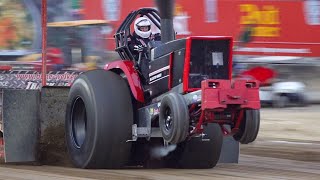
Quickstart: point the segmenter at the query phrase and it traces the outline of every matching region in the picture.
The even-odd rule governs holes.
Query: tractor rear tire
[[[160,130],[165,141],[171,144],[177,144],[185,140],[188,133],[189,127],[189,113],[187,107],[187,105],[182,95],[181,95],[177,93],[170,93],[164,97],[161,101],[160,111],[159,116],[159,124]]]
[[[172,152],[168,155],[167,160],[168,166],[173,168],[194,169],[207,169],[215,167],[219,160],[223,141],[223,137],[220,126],[214,123],[211,123],[204,127],[204,134],[206,134],[203,139],[199,138],[192,138],[188,141],[183,142],[178,145],[176,150]]]
[[[116,74],[112,72],[103,70],[93,70],[81,74],[74,82],[70,90],[68,99],[65,124],[67,148],[72,162],[76,167],[83,168],[120,168],[124,166],[129,159],[131,148],[131,143],[125,142],[132,138],[133,111],[130,92],[126,81]]]
[[[237,133],[233,136],[235,140],[240,142],[242,144],[247,144],[253,142],[256,138],[258,134],[260,125],[260,110],[245,110],[244,118],[241,124],[239,129],[240,129],[238,133]]]

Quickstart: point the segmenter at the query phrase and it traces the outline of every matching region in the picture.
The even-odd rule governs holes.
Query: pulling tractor
[[[231,136],[237,141],[244,144],[251,143],[256,139],[259,129],[260,116],[259,85],[258,81],[252,80],[232,80],[232,37],[222,36],[211,36],[207,37],[195,36],[179,39],[175,39],[172,21],[172,13],[163,11],[164,6],[159,5],[160,14],[155,9],[145,8],[130,12],[115,34],[116,50],[122,59],[106,64],[104,69],[90,71],[83,73],[75,80],[70,89],[67,106],[65,127],[68,152],[74,166],[81,168],[121,168],[130,164],[140,165],[152,157],[150,149],[154,147],[173,147],[167,154],[156,158],[169,167],[184,168],[212,168],[217,164],[221,151],[223,136]],[[145,16],[151,20],[153,25],[161,31],[161,42],[153,42],[148,45],[149,69],[148,78],[144,78],[136,62],[140,60],[133,56],[128,47],[128,38],[132,32],[132,24],[135,18]]]

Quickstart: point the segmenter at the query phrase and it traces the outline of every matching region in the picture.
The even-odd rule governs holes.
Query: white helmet
[[[144,17],[140,17],[136,19],[134,25],[134,30],[136,34],[143,38],[147,38],[150,37],[151,33],[151,24],[149,20],[150,19],[148,19]],[[148,26],[148,31],[144,32],[146,31],[142,31],[141,32],[140,27],[144,27],[142,26]]]

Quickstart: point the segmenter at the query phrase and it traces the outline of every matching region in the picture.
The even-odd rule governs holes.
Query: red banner
[[[174,24],[177,32],[180,37],[192,35],[221,35],[234,36],[235,44],[241,46],[234,51],[238,54],[277,55],[287,55],[316,57],[320,57],[320,1],[310,0],[299,1],[285,0],[267,0],[263,1],[259,0],[204,0],[195,2],[194,0],[176,0]],[[110,20],[115,30],[130,11],[143,7],[155,7],[153,1],[147,0],[132,1],[130,0],[98,0],[94,1],[88,0],[84,0],[83,5],[83,11],[86,19],[103,19]],[[248,27],[252,28],[251,41],[247,44],[241,44],[237,43],[242,32]],[[112,37],[113,33],[110,36],[110,42]]]

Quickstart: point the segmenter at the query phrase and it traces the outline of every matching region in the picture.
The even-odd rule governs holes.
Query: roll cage
[[[117,31],[114,36],[115,37],[116,45],[115,51],[118,52],[119,56],[124,60],[134,60],[134,58],[128,46],[128,38],[131,34],[131,30],[130,28],[132,23],[136,18],[138,16],[143,17],[141,16],[145,16],[150,19],[155,26],[160,30],[161,30],[161,26],[160,22],[161,22],[159,14],[157,10],[150,8],[141,8],[141,9],[134,11],[130,12],[129,14],[119,27]]]

